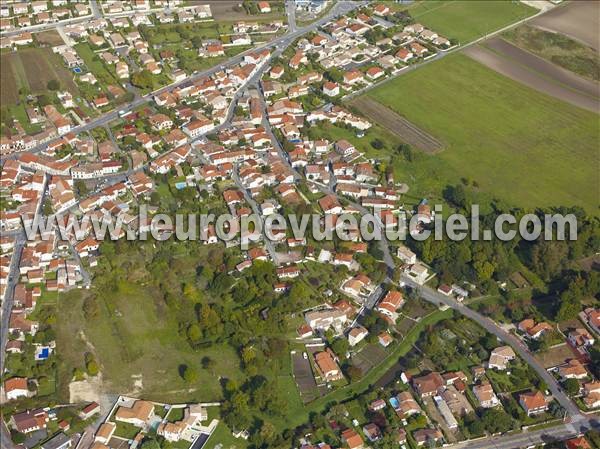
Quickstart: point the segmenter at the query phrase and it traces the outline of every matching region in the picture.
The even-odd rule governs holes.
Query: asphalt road
[[[600,426],[596,416],[592,416],[583,421],[573,424],[569,423],[556,425],[556,426],[543,429],[528,431],[526,430],[520,433],[484,438],[473,441],[464,442],[446,446],[447,449],[519,449],[564,440],[575,437],[584,433],[593,428],[598,430]]]

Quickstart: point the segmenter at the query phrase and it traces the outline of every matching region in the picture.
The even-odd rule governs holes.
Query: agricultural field
[[[430,0],[417,2],[411,5],[407,9],[415,21],[449,38],[457,39],[463,45],[476,39],[534,14],[537,10],[521,3],[508,0],[498,1],[476,0]]]
[[[11,106],[17,103],[21,95],[28,94],[40,95],[48,92],[47,83],[51,80],[59,80],[62,89],[66,89],[75,95],[79,92],[73,80],[73,74],[64,66],[61,58],[53,53],[50,48],[27,48],[18,51],[0,55],[2,86],[0,97],[0,105],[5,106]]]
[[[511,205],[530,208],[557,205],[579,205],[591,211],[597,208],[596,190],[589,187],[598,184],[598,163],[597,142],[600,130],[597,116],[526,87],[499,74],[461,54],[455,54],[414,71],[371,91],[368,95],[403,116],[415,125],[443,142],[445,149],[435,156],[419,154],[413,162],[395,161],[394,166],[397,181],[409,183],[413,192],[435,199],[448,184],[456,184],[463,178],[472,181],[482,195],[502,200]]]
[[[481,44],[464,49],[464,53],[476,61],[505,76],[521,84],[558,99],[589,111],[597,113],[600,96],[598,84],[594,81],[583,78],[529,52],[518,47],[499,37],[494,37]]]
[[[600,62],[596,51],[590,47],[574,40],[564,35],[547,31],[527,25],[522,25],[505,33],[503,36],[517,46],[533,53],[555,64],[579,75],[597,81],[600,79]]]
[[[574,39],[597,50],[600,50],[600,43],[598,39],[598,29],[600,26],[600,2],[594,1],[574,1],[568,2],[553,10],[534,19],[530,24],[548,31],[559,33],[569,36]]]

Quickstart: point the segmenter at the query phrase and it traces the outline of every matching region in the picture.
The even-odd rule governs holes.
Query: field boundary
[[[436,154],[444,148],[444,144],[399,114],[379,102],[368,96],[362,96],[352,100],[349,104],[358,110],[363,115],[374,122],[382,126],[405,142],[429,154]]]

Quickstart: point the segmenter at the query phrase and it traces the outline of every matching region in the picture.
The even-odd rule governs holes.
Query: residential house
[[[413,378],[412,381],[413,386],[422,398],[432,396],[436,394],[439,388],[445,385],[444,380],[439,372],[432,372],[428,374],[423,376]]]
[[[502,371],[506,370],[508,363],[516,358],[516,355],[513,349],[509,346],[501,346],[496,348],[491,351],[490,356],[488,363],[488,368],[492,369],[496,369]]]
[[[519,402],[527,414],[529,416],[546,412],[548,408],[548,403],[543,393],[538,391],[525,393],[519,395]]]
[[[20,397],[26,397],[31,396],[28,387],[28,382],[27,378],[21,377],[14,377],[9,379],[5,380],[3,388],[7,400],[14,400]]]
[[[391,322],[395,322],[398,317],[397,311],[401,308],[404,303],[404,300],[401,292],[394,290],[390,290],[386,295],[378,304],[376,310],[385,317],[384,318]]]
[[[154,414],[154,403],[142,400],[135,400],[131,407],[119,406],[115,414],[114,420],[128,423],[138,427],[144,428],[153,414]]]
[[[319,352],[314,355],[314,358],[317,369],[322,378],[327,381],[335,381],[343,379],[343,375],[339,366],[336,361],[336,357],[332,351],[328,347],[325,351]]]
[[[353,429],[347,429],[342,432],[341,437],[343,443],[347,445],[349,449],[364,449],[364,442],[358,433]]]
[[[492,385],[488,381],[473,387],[473,392],[479,403],[482,408],[492,408],[498,406],[500,402],[493,389]]]
[[[365,339],[368,334],[368,333],[367,329],[362,326],[359,325],[351,329],[348,334],[348,341],[350,346],[352,347],[356,345],[363,340]]]

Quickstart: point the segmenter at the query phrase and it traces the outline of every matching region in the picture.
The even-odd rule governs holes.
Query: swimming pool
[[[395,410],[399,408],[399,402],[397,398],[395,397],[393,397],[389,399],[389,402],[390,404]]]

